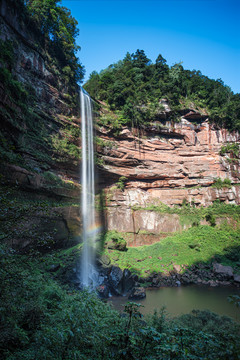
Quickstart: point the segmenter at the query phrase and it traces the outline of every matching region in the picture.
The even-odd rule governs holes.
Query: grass
[[[148,246],[134,247],[128,248],[128,251],[123,253],[115,250],[110,251],[104,250],[111,260],[114,263],[122,269],[127,268],[133,272],[143,277],[147,277],[150,273],[157,272],[167,272],[171,270],[174,264],[185,265],[187,268],[194,264],[200,263],[209,263],[215,259],[220,260],[222,264],[234,266],[236,271],[240,270],[233,259],[232,253],[236,252],[240,247],[240,233],[238,229],[231,229],[227,224],[220,227],[214,227],[203,225],[197,227],[193,227],[186,231],[164,238],[159,242]],[[235,260],[240,261],[240,254]],[[114,261],[117,257],[118,261]]]

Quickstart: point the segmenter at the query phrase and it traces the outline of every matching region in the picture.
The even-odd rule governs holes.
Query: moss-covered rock
[[[118,233],[115,231],[109,231],[107,235],[107,240],[106,238],[105,244],[106,248],[113,250],[124,251],[128,250],[127,249],[127,243],[125,239]]]

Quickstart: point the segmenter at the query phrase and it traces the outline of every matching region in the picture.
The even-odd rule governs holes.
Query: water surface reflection
[[[227,299],[228,295],[236,295],[240,296],[240,289],[231,287],[218,287],[183,286],[179,287],[168,287],[157,289],[146,289],[146,299],[139,301],[134,301],[145,306],[140,310],[144,315],[152,313],[156,309],[161,309],[161,307],[165,306],[169,314],[173,316],[191,312],[194,309],[205,310],[207,309],[219,314],[230,316],[240,322],[240,309],[229,303]],[[127,297],[113,297],[108,301],[112,303],[117,310],[123,310],[125,302],[129,301]]]

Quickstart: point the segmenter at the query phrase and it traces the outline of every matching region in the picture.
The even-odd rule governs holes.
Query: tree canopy
[[[138,49],[134,54],[127,53],[124,59],[115,64],[110,65],[108,68],[98,73],[93,71],[85,87],[92,97],[107,102],[113,111],[120,111],[128,124],[136,124],[140,125],[147,121],[155,120],[161,108],[160,101],[163,97],[167,99],[172,110],[176,112],[182,109],[194,107],[201,112],[209,114],[211,120],[216,124],[232,130],[240,129],[240,94],[234,94],[229,87],[225,85],[221,79],[213,80],[202,74],[201,71],[184,69],[181,62],[169,67],[166,61],[160,53],[154,64],[148,58],[143,50]]]
[[[80,48],[76,43],[76,39],[79,33],[77,20],[72,16],[70,10],[60,5],[62,0],[18,0],[19,6],[24,7],[25,12],[25,16],[29,18],[29,26],[40,36],[40,40],[44,48],[50,55],[54,64],[59,70],[65,78],[67,84],[74,82],[78,82],[82,80],[84,73],[84,69],[76,55]]]

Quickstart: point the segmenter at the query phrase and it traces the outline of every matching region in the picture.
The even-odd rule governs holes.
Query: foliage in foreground
[[[168,319],[165,312],[156,313],[143,321],[137,303],[128,303],[125,307],[125,316],[121,315],[99,300],[94,294],[87,291],[74,291],[70,289],[61,287],[44,269],[44,258],[32,258],[28,256],[19,255],[12,250],[1,246],[0,251],[0,298],[1,302],[0,313],[0,350],[3,360],[28,360],[93,359],[162,359],[240,359],[240,326],[230,319],[208,312],[196,312],[177,319]]]

